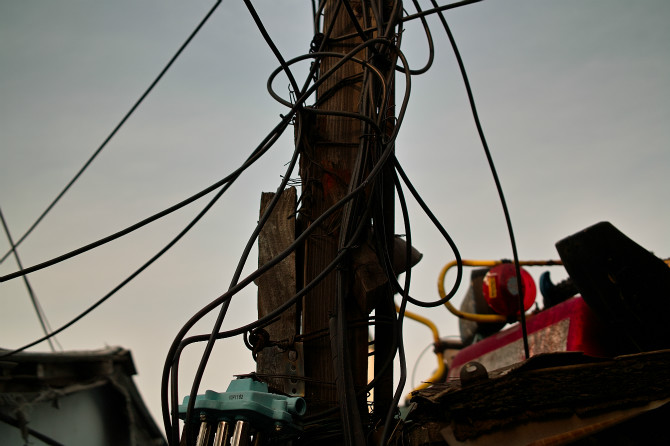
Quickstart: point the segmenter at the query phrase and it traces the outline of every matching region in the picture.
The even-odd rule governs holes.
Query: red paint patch
[[[333,192],[332,191],[336,186],[337,181],[332,175],[328,173],[324,173],[322,181],[323,187],[324,195],[329,195]]]

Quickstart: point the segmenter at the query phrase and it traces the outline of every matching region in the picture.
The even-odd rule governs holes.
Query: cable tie
[[[325,36],[323,33],[316,33],[313,38],[310,44],[310,53],[312,53],[317,52],[323,43]]]

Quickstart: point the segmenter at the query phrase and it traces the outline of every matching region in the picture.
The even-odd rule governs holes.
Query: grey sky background
[[[667,204],[670,130],[670,3],[665,1],[571,0],[490,0],[446,13],[466,65],[484,129],[507,197],[521,259],[557,259],[556,241],[604,219],[662,258],[670,256],[670,211]],[[89,157],[138,98],[211,6],[211,2],[143,1],[92,2],[65,0],[58,2],[0,2],[0,206],[17,240]],[[64,198],[19,249],[24,266],[33,265],[117,231],[184,198],[227,175],[242,162],[286,111],[266,93],[266,78],[278,64],[260,36],[242,2],[225,1],[157,87]],[[176,247],[100,308],[57,338],[67,350],[95,349],[114,344],[131,349],[139,372],[137,381],[151,411],[158,419],[160,373],[169,344],[188,317],[226,290],[243,247],[257,220],[260,193],[277,188],[294,144],[289,130],[274,149],[240,179],[201,222]],[[419,191],[454,239],[465,259],[498,259],[512,256],[500,206],[472,118],[461,78],[446,36],[436,20],[430,20],[436,46],[436,63],[428,74],[413,78],[410,103],[397,145],[398,156]],[[61,326],[115,286],[175,236],[205,204],[203,200],[112,244],[29,276],[53,328]],[[257,2],[258,12],[286,59],[305,53],[312,38],[310,2],[290,0]],[[413,273],[412,295],[427,300],[435,300],[437,273],[454,256],[415,204],[411,204],[413,243],[425,256]],[[0,347],[16,348],[42,335],[21,280],[0,284]],[[252,372],[254,363],[240,338],[218,343],[201,389],[225,390],[233,374]],[[407,23],[402,48],[413,67],[422,66],[429,54],[420,24]],[[235,298],[224,326],[231,328],[255,320],[255,286]],[[409,320],[405,324],[409,369],[431,340],[429,330]],[[444,309],[411,309],[436,321],[443,336],[458,334],[457,321]],[[201,349],[194,348],[184,354],[181,370],[182,393],[186,392]],[[413,383],[431,376],[434,358],[422,357]],[[1,275],[17,269],[13,257],[0,264]],[[213,320],[207,317],[193,333],[209,332]],[[276,90],[288,96],[288,81],[278,78]],[[303,77],[308,66],[298,65],[296,78]],[[253,253],[246,271],[251,272],[257,261]],[[558,280],[566,275],[560,268],[551,273]],[[2,235],[0,249],[3,253],[10,247]]]

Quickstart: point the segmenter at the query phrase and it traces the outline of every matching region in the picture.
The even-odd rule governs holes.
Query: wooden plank
[[[259,235],[258,245],[259,249],[259,255],[258,262],[260,266],[270,261],[289,246],[295,239],[296,189],[292,187],[283,191],[278,202],[265,226]],[[296,294],[296,275],[295,252],[257,279],[258,291],[258,318],[264,317]],[[279,320],[264,328],[268,332],[270,341],[278,341],[288,345],[296,336],[297,321],[296,307],[292,306],[281,314]],[[257,355],[257,373],[261,375],[285,375],[286,365],[286,355],[276,346],[263,349]],[[261,197],[260,214],[261,216],[275,195],[274,193],[263,193]],[[282,390],[288,387],[287,379],[272,379],[268,379],[270,386]]]

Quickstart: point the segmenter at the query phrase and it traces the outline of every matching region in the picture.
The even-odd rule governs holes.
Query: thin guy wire
[[[23,275],[23,280],[32,304],[44,333],[48,336],[52,331],[45,313],[38,299],[33,290],[27,277]],[[16,245],[13,240],[7,223],[0,208],[0,218],[5,234],[10,245],[10,250],[14,255],[17,264],[20,270],[22,268],[22,264],[17,250],[16,249]],[[51,339],[49,339],[49,343],[52,353],[56,351],[55,347]],[[61,351],[63,347],[59,345]]]

